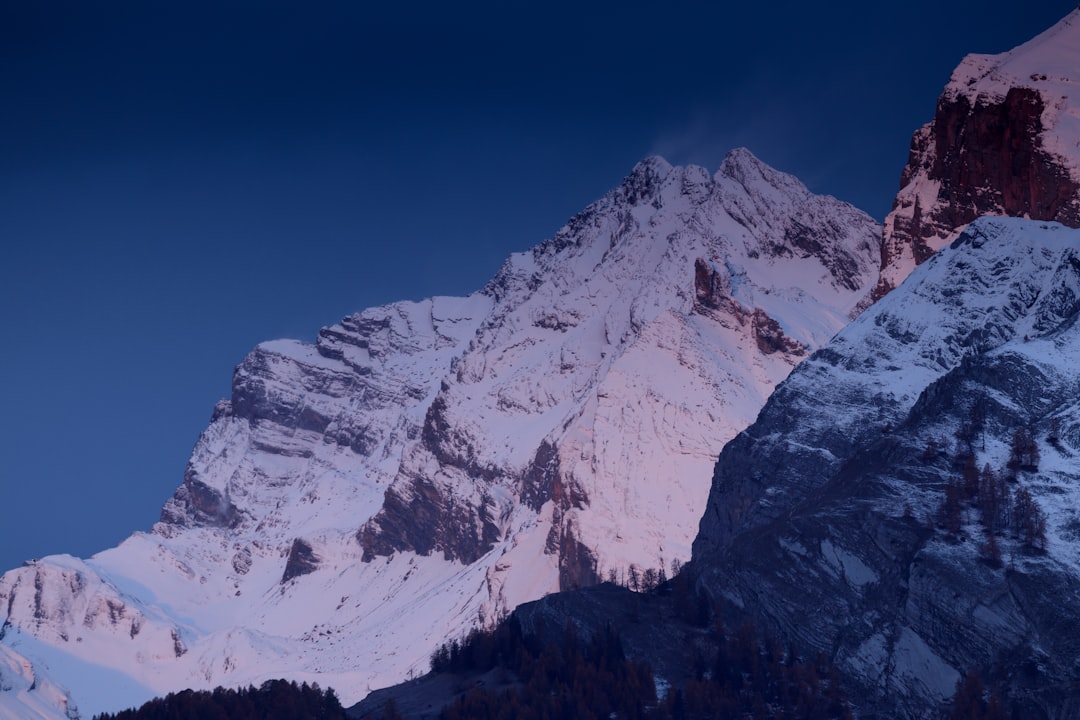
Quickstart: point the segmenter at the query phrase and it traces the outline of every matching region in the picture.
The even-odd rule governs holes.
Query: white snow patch
[[[908,627],[903,627],[893,649],[894,682],[900,689],[915,695],[929,696],[940,702],[944,702],[954,695],[960,675],[956,670],[932,650],[918,634]]]
[[[877,574],[857,557],[844,549],[835,545],[829,539],[821,542],[822,555],[829,564],[840,573],[851,584],[858,587],[877,582],[879,578]]]

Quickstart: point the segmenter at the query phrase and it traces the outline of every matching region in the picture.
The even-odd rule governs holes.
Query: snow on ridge
[[[937,373],[953,364],[967,352],[989,350],[989,343],[1001,343],[1017,335],[1036,332],[1034,307],[1043,293],[1035,284],[1050,281],[1048,269],[1062,263],[1061,255],[1077,246],[1078,233],[1054,222],[1037,222],[1014,218],[987,216],[974,221],[950,246],[913,270],[901,287],[913,287],[912,293],[891,293],[878,301],[872,314],[861,316],[840,332],[835,340],[876,368],[887,362],[906,368],[925,367]],[[890,342],[896,353],[879,358],[881,346],[870,337],[875,336]],[[996,328],[1001,334],[976,332]],[[949,358],[936,354],[944,348]]]
[[[1004,95],[1003,90],[1019,85],[1038,87],[1034,83],[1047,82],[1071,87],[1080,59],[1080,10],[1074,10],[1060,21],[1035,37],[1008,51],[998,54],[982,54],[974,53],[967,55],[953,72],[947,87],[950,91]]]
[[[956,69],[946,87],[946,95],[966,95],[974,103],[991,99],[1002,100],[1011,88],[1030,88],[1038,91],[1047,102],[1041,120],[1044,128],[1043,145],[1047,151],[1066,161],[1074,178],[1080,177],[1080,160],[1076,156],[1080,141],[1080,57],[1080,9],[1077,9],[1036,37],[1001,55],[968,55]]]
[[[221,404],[193,452],[183,483],[150,533],[140,533],[85,562],[52,557],[0,577],[0,607],[14,607],[6,621],[36,640],[22,645],[34,667],[63,652],[123,676],[146,692],[258,682],[275,672],[332,685],[346,703],[425,668],[429,654],[440,642],[572,580],[559,543],[582,542],[600,574],[687,559],[719,446],[752,420],[771,390],[807,352],[829,340],[877,279],[879,225],[836,199],[815,197],[799,182],[737,149],[716,174],[648,157],[622,183],[533,250],[512,255],[483,290],[467,297],[397,303],[356,313],[321,331],[315,344],[286,340],[263,342],[236,368],[232,399]],[[384,543],[362,548],[360,531],[396,497],[408,503],[407,526],[420,517],[433,524],[403,540],[392,522],[376,527]],[[551,447],[559,489],[537,486],[531,500],[523,499],[525,479],[543,447]],[[84,712],[110,710],[105,697],[76,682],[68,683]],[[479,536],[423,536],[461,526],[453,512],[473,513]],[[735,277],[731,294],[697,274],[698,261]],[[76,616],[93,607],[101,621],[86,629]],[[56,605],[36,605],[35,582]]]
[[[782,387],[799,402],[813,404],[834,428],[849,428],[854,439],[901,420],[930,384],[957,366],[966,356],[1004,350],[1044,336],[1045,328],[1060,324],[1061,302],[1071,294],[1080,297],[1080,288],[1060,270],[1080,258],[1080,232],[1055,223],[986,216],[973,222],[953,243],[913,270],[903,284],[841,330],[828,346],[810,358]],[[874,420],[867,417],[866,398],[876,397]],[[836,390],[823,396],[813,389],[824,382]]]

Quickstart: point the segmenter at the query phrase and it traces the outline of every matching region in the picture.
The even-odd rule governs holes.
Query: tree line
[[[333,689],[322,690],[317,683],[299,685],[294,681],[270,680],[260,686],[236,689],[215,688],[211,691],[186,690],[151,700],[137,709],[131,709],[112,714],[104,713],[94,716],[94,720],[345,720],[345,713]]]
[[[1020,482],[1021,473],[1035,473],[1041,460],[1039,446],[1033,431],[1028,428],[1015,429],[1010,440],[1010,454],[1003,468],[995,469],[988,463],[978,466],[977,439],[985,449],[985,418],[982,402],[974,402],[968,419],[957,429],[952,464],[955,473],[945,483],[943,498],[935,518],[928,517],[928,526],[941,526],[950,538],[957,539],[962,533],[966,509],[975,508],[985,538],[980,547],[980,557],[991,566],[1000,567],[1003,562],[998,538],[1008,532],[1028,550],[1044,550],[1046,543],[1046,519],[1030,490]],[[944,454],[946,444],[932,439],[928,442],[921,458],[930,463]],[[1056,440],[1057,431],[1051,428],[1052,442]]]
[[[969,671],[958,681],[956,691],[952,699],[949,720],[1009,720],[1020,716],[1015,712],[1011,713],[1007,712],[1007,704],[1004,694],[995,684],[988,688],[979,674]]]
[[[559,641],[540,642],[535,636],[524,634],[515,615],[491,630],[474,630],[463,640],[446,643],[431,656],[432,672],[478,675],[500,668],[508,680],[501,688],[473,687],[442,709],[439,720],[541,720],[559,718],[645,720],[689,720],[693,718],[744,718],[748,720],[827,720],[852,718],[851,710],[844,695],[839,674],[823,653],[808,661],[775,639],[763,638],[749,622],[743,623],[730,634],[717,614],[711,614],[707,619],[711,651],[699,646],[686,649],[691,662],[690,677],[678,686],[663,685],[658,691],[655,674],[648,663],[626,657],[619,631],[610,623],[587,639],[580,637],[573,624],[567,624]],[[696,594],[686,606],[695,621],[701,622]],[[396,718],[396,710],[390,707],[383,720]]]

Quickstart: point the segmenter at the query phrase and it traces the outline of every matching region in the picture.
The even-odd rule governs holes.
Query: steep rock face
[[[1076,716],[1080,685],[1074,660],[1080,655],[1080,565],[1077,561],[1080,479],[1074,460],[1080,449],[1080,373],[1072,359],[1080,349],[1080,233],[1057,225],[1005,219],[980,219],[798,368],[777,389],[755,423],[725,447],[716,465],[710,499],[695,543],[693,563],[703,587],[732,607],[808,649],[828,652],[846,673],[863,717],[928,717],[938,710],[964,672],[978,671],[1004,687],[1023,717],[1063,718]],[[949,488],[966,476],[965,467],[990,469],[1003,496],[993,533],[982,519],[993,495],[981,483],[970,487],[954,507],[944,504]],[[1023,491],[1030,492],[1045,519],[1046,542],[1027,543],[1018,503]],[[1041,453],[1036,469],[1011,462],[1016,431],[1029,431]]]
[[[47,667],[84,712],[116,709],[177,688],[248,684],[282,676],[333,686],[347,703],[424,668],[437,644],[545,593],[688,558],[713,463],[723,443],[751,421],[772,389],[804,356],[833,336],[877,280],[879,226],[863,214],[831,198],[813,196],[797,181],[737,149],[712,176],[701,167],[674,168],[658,157],[641,162],[619,187],[570,220],[551,240],[510,258],[484,290],[466,298],[440,298],[369,309],[320,332],[315,345],[281,340],[261,344],[236,368],[231,399],[221,402],[194,450],[182,483],[154,528],[86,561],[48,559],[0,578],[0,608],[7,608],[5,643],[40,670]],[[117,621],[86,625],[81,588],[94,588],[94,604],[117,610]],[[82,584],[71,584],[73,562]]]
[[[314,572],[318,567],[319,559],[314,553],[312,546],[298,537],[292,544],[281,580],[283,584],[296,577]]]
[[[510,260],[485,290],[498,304],[441,386],[426,415],[420,443],[404,461],[380,511],[358,534],[367,559],[401,550],[437,551],[471,564],[512,532],[507,524],[524,493],[540,511],[550,502],[551,522],[546,549],[557,557],[561,576],[578,585],[632,564],[654,566],[686,557],[691,537],[680,520],[702,506],[692,468],[725,438],[763,401],[722,389],[726,378],[745,374],[739,366],[756,365],[754,382],[739,381],[747,392],[775,383],[813,346],[843,324],[842,313],[873,273],[874,245],[855,216],[834,201],[811,199],[802,185],[741,151],[731,154],[713,178],[699,168],[673,168],[657,158],[640,164],[617,191],[576,217],[550,241]],[[704,264],[729,277],[718,307],[699,313],[699,268]],[[698,392],[719,402],[711,411],[692,398]],[[817,318],[807,324],[794,307],[804,307]],[[644,543],[629,529],[634,525],[651,538]],[[661,493],[652,488],[660,475],[667,486]],[[556,447],[554,458],[543,457],[544,446]],[[706,441],[704,427],[713,429],[717,440]],[[548,476],[542,485],[530,478]]]
[[[1057,221],[1073,227],[1080,226],[1080,124],[1077,119],[1080,96],[1075,88],[1080,68],[1080,11],[1075,11],[1058,24],[1032,40],[1002,55],[968,55],[954,72],[938,103],[934,119],[914,134],[907,166],[901,175],[901,187],[885,225],[880,284],[873,295],[876,300],[898,285],[911,269],[955,237],[971,220],[989,214]]]

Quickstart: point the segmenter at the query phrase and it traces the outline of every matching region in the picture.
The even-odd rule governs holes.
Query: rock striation
[[[1022,717],[1065,718],[1080,712],[1076,659],[1080,654],[1080,567],[1076,553],[1080,523],[1080,475],[1074,463],[1080,448],[1079,372],[1073,359],[1080,350],[1080,232],[1055,224],[983,217],[917,269],[903,285],[878,302],[801,365],[775,391],[756,422],[725,446],[716,465],[709,503],[694,544],[694,566],[700,585],[728,607],[807,650],[827,652],[842,670],[863,717],[928,717],[941,710],[963,673],[978,672],[1003,689]],[[1024,534],[1022,498],[1032,498],[1045,526],[1045,540]],[[1029,437],[1040,460],[1017,462],[1016,437]],[[958,490],[967,467],[976,469],[977,483]],[[1004,496],[987,520],[990,487]]]

